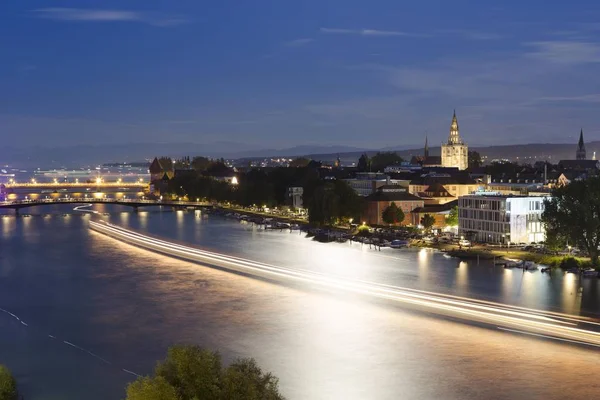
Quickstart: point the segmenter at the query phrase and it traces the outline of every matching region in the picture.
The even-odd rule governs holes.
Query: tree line
[[[223,364],[221,355],[217,352],[190,345],[177,345],[168,349],[167,357],[157,365],[152,376],[141,376],[127,386],[126,391],[126,400],[285,400],[279,389],[278,378],[268,372],[264,372],[253,358],[247,358],[237,359],[227,366]],[[4,366],[0,364],[0,400],[20,400],[16,382],[9,370]]]
[[[299,167],[252,168],[244,172],[236,172],[221,161],[214,161],[200,169],[190,169],[179,171],[167,184],[166,194],[178,197],[186,197],[191,200],[202,199],[219,202],[229,202],[244,207],[280,207],[290,204],[288,193],[289,187],[303,187],[303,203],[309,214],[309,221],[316,224],[332,224],[353,219],[359,219],[364,205],[362,199],[342,178],[349,177],[348,173],[340,170],[337,179],[327,180],[322,176],[324,171],[318,163],[309,162]],[[237,183],[233,184],[221,178],[235,175]]]

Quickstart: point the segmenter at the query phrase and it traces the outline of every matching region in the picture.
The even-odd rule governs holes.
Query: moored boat
[[[405,240],[394,240],[390,243],[389,247],[396,249],[397,249],[410,246],[409,245],[409,241]]]
[[[598,271],[592,268],[588,268],[590,269],[583,270],[582,273],[584,277],[598,277]]]

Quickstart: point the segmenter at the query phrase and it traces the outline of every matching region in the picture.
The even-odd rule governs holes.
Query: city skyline
[[[465,141],[474,146],[525,143],[575,143],[582,127],[589,142],[598,140],[600,127],[594,115],[600,96],[588,87],[600,58],[597,21],[600,6],[588,0],[566,5],[535,2],[523,5],[511,0],[499,7],[460,1],[451,2],[429,1],[417,4],[384,1],[374,4],[363,2],[323,2],[240,4],[201,5],[194,2],[160,3],[150,9],[145,2],[23,2],[9,1],[1,5],[0,32],[14,39],[5,45],[0,66],[0,107],[0,140],[10,147],[137,143],[199,143],[230,142],[239,149],[284,148],[308,144],[338,144],[366,148],[422,144],[426,133],[432,146],[446,141],[452,110],[456,108]]]

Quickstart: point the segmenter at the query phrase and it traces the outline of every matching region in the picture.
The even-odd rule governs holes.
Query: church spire
[[[428,139],[427,135],[426,135],[424,151],[424,157],[426,160],[429,156],[429,154]]]
[[[459,128],[458,124],[455,109],[453,115],[453,116],[451,124],[449,137],[448,142],[449,145],[459,144],[463,144],[459,132]]]
[[[586,158],[586,151],[583,136],[583,131],[581,128],[580,136],[576,153],[576,159],[579,160],[585,160]]]

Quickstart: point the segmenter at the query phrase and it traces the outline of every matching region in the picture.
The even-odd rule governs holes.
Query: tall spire
[[[428,141],[427,135],[426,135],[424,151],[424,157],[426,160],[429,156],[429,152]]]
[[[586,151],[583,136],[583,131],[581,128],[580,136],[576,153],[576,159],[579,160],[585,160],[586,158]]]
[[[459,132],[459,128],[458,124],[455,109],[453,115],[453,116],[451,124],[449,137],[448,142],[449,145],[459,144],[463,144]]]

